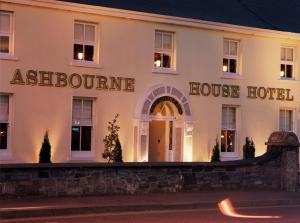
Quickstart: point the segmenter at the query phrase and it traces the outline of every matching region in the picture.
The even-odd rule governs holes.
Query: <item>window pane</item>
[[[226,147],[227,145],[226,151],[229,152],[234,152],[235,144],[235,131],[227,131],[227,143]]]
[[[79,41],[83,41],[84,39],[84,25],[82,24],[75,23],[74,32],[74,39]]]
[[[286,48],[286,60],[289,61],[293,61],[293,49],[291,48]]]
[[[234,59],[230,59],[229,68],[229,72],[234,73],[238,72],[237,71],[236,66],[236,60]]]
[[[84,47],[85,51],[84,56],[84,60],[89,61],[93,61],[94,59],[94,46],[89,45],[85,45]]]
[[[226,131],[221,131],[221,152],[226,152]]]
[[[228,40],[224,40],[223,47],[224,55],[229,55],[229,41]]]
[[[79,151],[80,139],[80,127],[76,126],[73,126],[72,129],[71,144],[71,150],[75,151]]]
[[[286,77],[288,78],[292,78],[293,74],[292,76],[293,70],[293,66],[291,65],[286,65]]]
[[[90,100],[83,100],[83,107],[81,119],[81,125],[92,125],[92,101]]]
[[[0,95],[0,122],[3,123],[7,123],[9,119],[9,96],[5,95]]]
[[[88,126],[82,126],[82,130],[81,143],[81,150],[84,151],[90,151],[91,149],[91,131],[92,127]]]
[[[74,51],[73,58],[77,60],[81,60],[85,59],[83,57],[83,45],[79,44],[74,44]]]
[[[293,111],[292,110],[288,110],[287,112],[288,116],[287,125],[287,129],[288,131],[292,131],[293,127]]]
[[[154,66],[157,67],[161,67],[162,65],[162,58],[160,53],[155,53],[154,56]]]
[[[8,124],[6,123],[0,123],[0,149],[7,149],[7,138]]]
[[[9,53],[9,37],[7,36],[0,36],[0,52],[3,53]]]
[[[222,129],[226,129],[227,127],[227,117],[228,113],[227,115],[228,111],[228,108],[226,107],[222,107]]]
[[[172,49],[172,35],[171,33],[167,34],[165,33],[163,36],[163,48],[166,49]]]
[[[238,43],[233,41],[230,41],[230,55],[238,56],[237,55],[237,53]]]
[[[228,68],[229,64],[229,60],[224,58],[223,61],[223,72],[228,72],[229,71]]]
[[[285,52],[285,48],[281,47],[281,60],[286,60]]]
[[[95,40],[95,26],[91,25],[85,25],[85,41],[90,41],[94,42]]]
[[[280,66],[280,77],[285,77],[286,72],[285,71],[285,66],[286,65],[282,64]]]
[[[236,115],[235,108],[233,107],[229,107],[228,110],[228,121],[227,126],[228,124],[227,128],[231,129],[235,129],[236,127],[235,122],[236,124]]]
[[[156,32],[155,35],[155,48],[157,49],[161,49],[162,47],[162,33],[158,32]]]
[[[0,32],[5,33],[10,33],[10,16],[11,15],[7,14],[0,13]]]
[[[280,110],[279,119],[280,119],[279,122],[279,130],[285,130],[285,122],[286,116],[285,118],[286,115],[285,110]]]
[[[169,55],[165,54],[163,54],[163,62],[162,66],[166,68],[170,68],[171,66],[171,57]]]
[[[72,120],[74,125],[79,125],[81,120],[82,103],[82,100],[76,99],[74,99],[73,102],[72,118]]]

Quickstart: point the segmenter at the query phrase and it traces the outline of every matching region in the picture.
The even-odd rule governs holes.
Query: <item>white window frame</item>
[[[161,67],[155,66],[155,62],[154,60],[153,63],[153,73],[163,73],[176,74],[176,60],[175,56],[176,52],[175,47],[176,49],[175,42],[175,32],[162,30],[155,30],[154,41],[154,46],[153,61],[154,59],[155,52],[156,53],[163,54],[167,54],[170,56],[171,60],[170,67]],[[169,35],[171,35],[171,40],[172,38],[171,45],[172,45],[171,49],[163,48],[156,48],[155,45],[155,37],[157,33],[161,33],[162,35],[162,44],[163,42],[163,38],[164,34]]]
[[[75,20],[73,24],[73,36],[72,55],[72,60],[71,65],[74,66],[85,67],[98,68],[102,68],[102,67],[99,63],[99,52],[98,47],[99,43],[98,30],[98,24],[92,22],[88,22]],[[82,59],[83,60],[74,59],[74,45],[77,44],[83,45],[83,57],[84,55],[84,47],[85,45],[89,45],[94,47],[94,50],[93,61],[90,61]],[[83,36],[85,39],[85,26],[88,25],[93,26],[95,32],[94,41],[78,40],[75,39],[75,25],[77,24],[84,25]]]
[[[295,48],[290,46],[281,46],[280,49],[280,70],[279,68],[280,74],[280,79],[287,80],[285,79],[290,80],[288,79],[292,80],[295,79],[295,62],[294,64],[295,58]],[[282,60],[281,58],[282,54],[281,56],[281,49],[284,49],[285,53],[286,56],[286,50],[288,49],[292,49],[293,55],[292,61],[286,60],[288,59]],[[292,77],[286,77],[286,71],[284,75],[282,75],[281,70],[281,65],[284,65],[285,67],[285,72],[286,70],[286,65],[291,65],[292,67]]]
[[[10,25],[9,23],[10,28],[9,32],[1,32],[0,30],[0,36],[8,36],[9,38],[9,48],[8,53],[0,52],[0,59],[9,60],[17,60],[19,59],[14,56],[14,13],[10,11],[1,11],[0,9],[0,14],[4,14],[9,15],[10,19]]]
[[[236,158],[237,158],[238,154],[238,106],[232,105],[222,105],[221,110],[221,132],[222,134],[222,131],[234,131],[235,136],[234,145],[234,151],[232,152],[222,152],[221,149],[221,133],[220,135],[220,155],[222,160],[227,161],[225,160],[230,160]],[[230,108],[234,108],[235,110],[235,128],[229,128],[227,127],[223,128],[222,121],[223,123],[222,117],[223,119],[223,113],[222,115],[223,108],[229,109]],[[229,117],[228,115],[227,120]],[[227,114],[229,114],[228,111]],[[228,121],[227,122],[228,124]]]
[[[295,129],[295,117],[294,119],[295,113],[295,109],[291,108],[280,108],[279,110],[278,123],[278,127],[279,131],[284,131],[293,132]],[[281,125],[280,127],[280,112],[283,111],[285,112],[290,111],[291,113],[291,130],[286,130],[286,124],[288,120],[285,119],[284,122],[284,127],[283,129]]]
[[[226,77],[236,77],[240,76],[240,56],[240,40],[235,39],[223,38],[223,49],[222,66],[223,76]],[[234,42],[237,43],[237,55],[231,55],[230,52],[230,42]],[[230,59],[232,59],[236,60],[236,72],[229,72],[230,66]],[[225,40],[229,42],[229,46],[228,51],[229,49],[229,54],[225,54],[224,49]],[[223,61],[224,59],[228,59],[229,60],[228,65],[227,71],[225,71],[223,65]]]
[[[70,160],[94,160],[95,158],[95,141],[94,143],[95,137],[95,126],[96,120],[95,116],[96,112],[96,104],[95,106],[96,101],[95,98],[83,97],[73,97],[71,101],[71,108],[72,106],[71,112],[72,110],[71,117],[71,124],[70,131],[71,129],[70,146]],[[84,126],[79,123],[78,125],[74,124],[76,125],[73,124],[73,115],[72,117],[73,109],[73,100],[82,100],[82,104],[84,100],[87,100],[92,101],[92,112],[91,139],[91,149],[90,151],[86,151],[78,150],[79,151],[72,150],[71,146],[72,140],[72,130],[73,126],[77,126],[79,127]],[[87,126],[87,125],[83,125],[85,126]]]
[[[7,148],[5,149],[0,149],[0,160],[2,161],[6,161],[13,160],[12,151],[11,153],[12,137],[12,116],[13,112],[12,99],[12,94],[2,93],[0,93],[0,95],[8,96],[9,98],[8,102],[9,104],[9,111],[8,120],[7,125],[8,123],[7,136]]]

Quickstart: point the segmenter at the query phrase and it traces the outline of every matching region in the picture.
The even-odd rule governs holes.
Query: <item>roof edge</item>
[[[201,20],[179,17],[158,14],[135,11],[105,7],[90,5],[60,1],[50,0],[1,0],[4,2],[24,5],[56,9],[63,10],[107,16],[130,19],[150,22],[167,24],[190,27],[202,29],[214,30],[219,31],[224,31],[242,34],[259,36],[281,38],[297,40],[300,40],[300,33],[296,33],[251,27],[247,26],[236,25],[224,23]]]

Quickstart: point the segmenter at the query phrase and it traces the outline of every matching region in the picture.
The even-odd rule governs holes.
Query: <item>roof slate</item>
[[[300,0],[63,0],[66,2],[70,2],[98,6],[121,9],[165,15],[194,19],[238,25],[282,31],[300,33]]]

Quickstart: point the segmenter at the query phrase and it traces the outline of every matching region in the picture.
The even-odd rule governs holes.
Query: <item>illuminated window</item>
[[[73,99],[72,121],[72,127],[71,131],[72,133],[71,146],[71,150],[74,151],[91,151],[92,132],[93,126],[92,118],[93,110],[92,112],[93,106],[93,102],[92,100],[84,99]]]
[[[239,41],[235,40],[224,39],[223,46],[223,72],[229,73],[233,73],[237,74],[238,72],[238,55],[239,45]]]
[[[290,109],[280,109],[279,120],[279,130],[282,131],[293,131],[293,111]]]
[[[290,47],[281,47],[281,56],[280,73],[280,77],[283,78],[293,78],[294,59],[294,49]]]
[[[154,67],[157,68],[161,67],[164,68],[174,68],[174,33],[170,32],[159,31],[155,31],[155,44],[154,63]]]
[[[223,106],[222,109],[222,121],[221,140],[221,152],[235,152],[236,132],[236,108],[231,106]]]
[[[88,61],[95,62],[96,34],[96,25],[88,23],[75,22],[74,27],[74,42],[73,55],[73,59],[78,60]]]
[[[7,150],[8,148],[8,137],[9,119],[9,96],[7,95],[0,95],[0,150]]]
[[[12,54],[12,13],[1,11],[0,12],[0,54]]]

